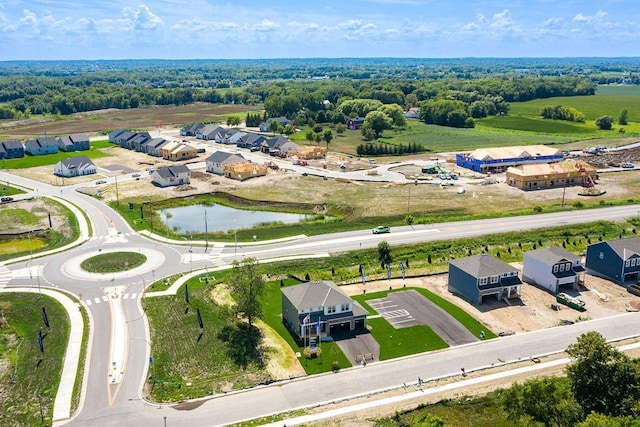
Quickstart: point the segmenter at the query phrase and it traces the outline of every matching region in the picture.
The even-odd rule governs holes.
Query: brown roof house
[[[287,327],[297,338],[301,339],[310,336],[323,338],[329,336],[335,337],[341,333],[358,330],[365,330],[367,311],[355,301],[353,300],[332,281],[312,281],[293,286],[281,288],[282,306],[282,315],[283,321]]]

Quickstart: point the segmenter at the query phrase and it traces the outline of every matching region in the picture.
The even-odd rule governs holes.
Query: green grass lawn
[[[81,268],[86,271],[94,273],[110,273],[130,270],[145,263],[147,259],[145,255],[135,252],[112,252],[98,255],[85,259],[81,264]]]
[[[109,156],[100,150],[102,148],[106,148],[112,145],[107,140],[103,141],[91,142],[91,149],[86,151],[74,152],[60,152],[53,154],[35,156],[25,155],[24,157],[15,159],[3,159],[1,165],[1,169],[21,169],[55,164],[59,161],[70,157],[85,156],[91,159],[105,157]]]
[[[11,186],[7,183],[9,182],[2,184],[0,181],[0,196],[10,196],[19,194],[23,194],[26,192],[24,191],[19,189]]]
[[[0,369],[2,389],[0,396],[0,426],[24,426],[51,425],[52,412],[62,369],[69,333],[69,321],[66,312],[56,301],[48,297],[35,294],[17,294],[0,294],[0,307],[4,315],[0,320],[0,366],[7,369]],[[41,311],[45,307],[51,328],[44,327]],[[44,352],[39,349],[38,332],[42,332]],[[44,421],[41,425],[41,407]]]

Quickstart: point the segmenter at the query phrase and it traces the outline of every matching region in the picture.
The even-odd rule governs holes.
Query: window
[[[571,269],[571,263],[566,263],[565,266],[566,271],[570,271]]]
[[[327,307],[327,312],[328,314],[332,314],[336,312],[336,307],[334,306],[331,306]]]
[[[491,276],[490,283],[493,284],[498,283],[499,279],[499,276],[495,275],[497,276]]]
[[[553,272],[556,273],[557,273],[559,268],[558,264],[555,264],[553,267]]]
[[[482,285],[486,285],[487,283],[487,278],[485,277],[483,277],[479,279],[479,284]]]
[[[565,270],[565,264],[560,264],[560,266],[559,271],[562,272]]]
[[[341,307],[341,311],[349,311],[349,305],[347,302],[346,304],[342,304]]]
[[[604,259],[604,253],[602,252],[599,253],[599,258],[602,259]]]
[[[631,265],[632,267],[636,265],[636,259],[634,258],[632,259],[631,260]]]
[[[626,259],[625,266],[627,267],[631,266],[630,265],[631,260],[630,262],[629,258],[627,261]]]

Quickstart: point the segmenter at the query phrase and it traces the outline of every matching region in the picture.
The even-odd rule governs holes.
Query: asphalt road
[[[149,329],[141,309],[140,295],[143,288],[155,279],[186,271],[230,264],[235,259],[255,257],[263,261],[288,256],[328,256],[332,253],[374,247],[383,239],[394,245],[449,239],[588,222],[595,219],[614,220],[640,215],[639,205],[517,217],[402,227],[395,227],[387,235],[372,235],[370,230],[301,238],[293,241],[252,245],[230,245],[208,251],[194,243],[193,252],[189,252],[189,246],[163,243],[140,237],[111,209],[98,201],[67,188],[62,189],[5,173],[0,173],[0,179],[36,189],[35,196],[61,197],[81,207],[90,219],[93,236],[85,243],[70,251],[19,262],[6,266],[14,273],[36,266],[43,276],[37,278],[43,286],[67,290],[79,296],[91,317],[91,339],[84,385],[85,393],[79,414],[68,424],[80,426],[109,426],[134,425],[138,427],[157,426],[166,419],[167,425],[188,425],[199,426],[222,425],[330,401],[343,399],[412,382],[419,376],[425,379],[458,372],[462,366],[469,371],[484,366],[563,350],[582,333],[595,328],[609,339],[640,335],[640,314],[633,314],[454,347],[448,350],[348,369],[336,374],[327,374],[219,396],[199,403],[174,407],[151,405],[142,400],[141,391],[149,366]],[[144,268],[130,274],[88,278],[71,274],[70,265],[75,257],[83,257],[113,249],[154,251],[162,260],[154,269]],[[118,384],[110,383],[113,310],[121,310],[123,334],[126,338],[124,362]],[[104,288],[123,286],[128,297],[116,305],[104,303]],[[33,277],[17,274],[8,286],[35,286]]]

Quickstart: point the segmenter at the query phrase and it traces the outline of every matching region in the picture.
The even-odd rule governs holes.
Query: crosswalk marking
[[[99,297],[95,297],[92,299],[86,299],[85,302],[87,306],[91,306],[93,304],[99,304],[104,301],[108,301],[108,297],[107,296],[103,296],[101,300]],[[122,295],[122,299],[124,300],[129,299],[134,300],[139,297],[137,293],[127,293]]]

